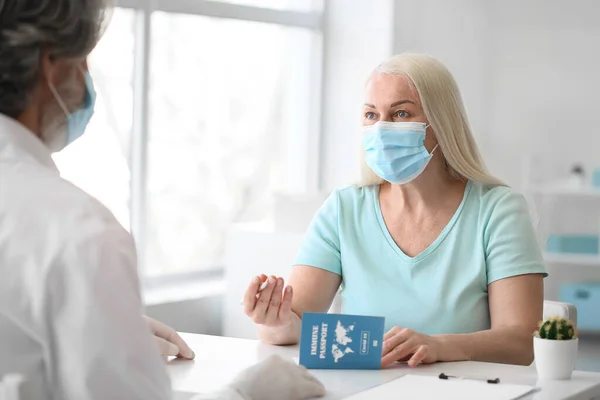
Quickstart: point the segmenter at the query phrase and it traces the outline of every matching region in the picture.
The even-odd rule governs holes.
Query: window
[[[318,151],[321,57],[321,0],[235,0],[219,2],[198,0],[123,0],[118,2],[109,29],[90,58],[90,67],[99,93],[97,111],[86,135],[54,157],[62,174],[106,204],[135,236],[138,247],[141,274],[151,283],[173,276],[203,275],[221,268],[227,235],[235,222],[264,222],[272,218],[272,196],[278,192],[305,192],[318,186],[314,158]]]

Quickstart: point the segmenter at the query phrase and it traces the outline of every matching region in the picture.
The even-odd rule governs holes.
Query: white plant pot
[[[564,340],[551,340],[534,337],[534,350],[535,364],[537,371],[539,380],[566,380],[571,379],[577,357],[578,345],[578,339]]]

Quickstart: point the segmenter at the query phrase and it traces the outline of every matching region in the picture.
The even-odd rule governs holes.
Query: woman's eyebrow
[[[389,106],[391,108],[402,104],[409,103],[415,105],[416,105],[413,101],[406,99],[402,100],[400,100],[393,103]],[[365,103],[364,102],[364,106],[365,106],[376,109],[374,108],[376,108],[373,104]]]

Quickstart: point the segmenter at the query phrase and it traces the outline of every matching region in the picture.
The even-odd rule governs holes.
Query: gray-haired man
[[[172,329],[150,319],[143,320],[136,273],[136,259],[133,241],[111,214],[94,199],[61,178],[51,158],[51,151],[59,151],[82,135],[94,111],[95,93],[93,82],[87,68],[86,58],[98,41],[105,18],[106,5],[104,0],[0,0],[0,376],[16,373],[26,377],[26,398],[79,400],[88,399],[167,399],[171,397],[170,384],[156,345],[149,333],[149,327],[165,350],[192,359],[194,354]],[[243,373],[217,396],[224,399],[297,399],[323,395],[324,387],[303,369],[277,358],[271,358]]]

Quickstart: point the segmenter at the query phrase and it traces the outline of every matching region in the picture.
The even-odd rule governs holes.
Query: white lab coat
[[[156,344],[143,319],[136,269],[136,255],[132,238],[119,224],[110,212],[91,196],[61,178],[46,146],[22,125],[0,113],[0,378],[7,373],[20,373],[26,378],[26,399],[84,400],[89,399],[165,400],[171,397],[170,383]],[[237,398],[233,392],[229,395],[223,392],[223,398]]]
[[[170,383],[156,345],[142,317],[142,307],[139,294],[134,245],[131,237],[118,223],[109,211],[81,190],[61,178],[46,146],[26,128],[14,120],[0,114],[0,376],[15,372],[25,376],[28,397],[38,399],[82,400],[87,399],[168,399],[171,394]]]

